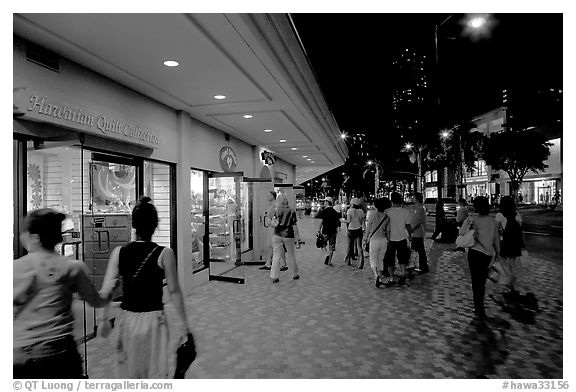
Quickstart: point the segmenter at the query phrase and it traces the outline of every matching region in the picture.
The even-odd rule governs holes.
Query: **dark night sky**
[[[348,131],[366,130],[370,134],[388,126],[391,98],[389,72],[392,54],[407,46],[420,48],[432,62],[434,54],[434,26],[444,20],[450,14],[292,14],[293,20],[329,105],[341,129]],[[475,41],[461,35],[462,28],[458,23],[464,14],[455,14],[439,31],[439,53],[442,107],[448,117],[469,117],[483,113],[501,105],[501,89],[517,84],[549,88],[562,88],[562,14],[492,14],[494,24],[491,29],[491,36]]]

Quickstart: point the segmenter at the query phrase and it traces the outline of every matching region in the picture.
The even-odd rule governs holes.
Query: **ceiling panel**
[[[180,99],[190,106],[218,105],[243,102],[267,102],[270,98],[238,68],[224,52],[207,37],[191,19],[181,14],[76,14],[25,14],[17,16],[32,23],[37,23],[50,32],[118,68]],[[180,62],[180,66],[171,68],[163,65],[163,60],[173,59]],[[222,102],[213,98],[217,94],[223,94],[228,98]],[[15,32],[18,32],[17,17],[15,16]]]
[[[298,144],[303,145],[312,142],[283,111],[270,111],[268,112],[246,112],[227,114],[221,114],[207,115],[222,124],[252,138],[261,144],[268,145],[271,149],[282,144],[279,140],[286,140],[286,146],[295,146]],[[253,116],[250,120],[243,117],[246,113]],[[268,129],[272,130],[272,132],[264,132]]]

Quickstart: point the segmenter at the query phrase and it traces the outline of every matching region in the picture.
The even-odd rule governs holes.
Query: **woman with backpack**
[[[522,221],[521,215],[517,211],[514,199],[510,196],[502,196],[500,204],[500,212],[496,214],[495,220],[498,226],[500,240],[499,283],[503,284],[512,292],[516,291],[515,286],[521,255],[526,249],[522,228],[521,229]]]

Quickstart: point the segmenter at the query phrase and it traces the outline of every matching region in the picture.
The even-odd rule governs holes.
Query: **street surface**
[[[257,266],[245,266],[245,285],[222,282],[210,282],[196,288],[185,302],[200,354],[187,373],[187,378],[515,378],[563,378],[563,306],[562,263],[552,245],[542,250],[533,250],[520,275],[520,286],[535,293],[539,301],[540,310],[533,325],[517,322],[490,300],[486,300],[488,316],[493,316],[484,328],[473,322],[470,279],[465,254],[452,251],[453,245],[436,243],[426,239],[431,272],[417,277],[406,287],[376,288],[369,268],[362,270],[343,264],[347,235],[341,227],[333,267],[324,266],[322,252],[313,245],[319,221],[306,217],[298,222],[305,244],[297,253],[301,279],[293,281],[291,271],[281,273],[279,283],[272,284],[268,271],[259,270]],[[113,378],[114,350],[112,339],[95,338],[88,343],[89,378]],[[171,306],[167,305],[169,322],[178,325]],[[174,350],[179,333],[173,331],[170,344]],[[498,293],[498,287],[491,283],[487,287],[488,293]],[[549,241],[548,237],[539,237],[538,241]]]

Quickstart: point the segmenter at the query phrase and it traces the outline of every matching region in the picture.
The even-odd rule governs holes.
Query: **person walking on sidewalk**
[[[366,216],[361,207],[361,201],[357,198],[353,198],[351,202],[351,207],[347,210],[347,217],[342,221],[348,224],[348,249],[345,261],[348,265],[351,265],[351,261],[354,256],[354,247],[358,247],[358,253],[360,257],[360,263],[358,267],[359,269],[363,269],[364,265],[364,256],[362,248],[363,228],[365,225],[365,220]]]
[[[72,309],[73,294],[78,293],[83,300],[93,307],[103,307],[109,302],[111,295],[105,292],[98,293],[89,278],[87,265],[81,261],[72,260],[55,252],[54,247],[63,241],[62,224],[66,216],[52,209],[46,208],[30,212],[25,220],[24,229],[20,236],[22,243],[29,253],[18,260],[13,261],[13,378],[18,379],[77,379],[83,377],[82,363],[73,334],[74,320]]]
[[[495,216],[495,220],[497,224],[500,238],[500,261],[499,265],[500,269],[499,283],[503,284],[507,288],[512,292],[516,292],[516,281],[522,254],[526,249],[523,232],[521,227],[522,223],[521,215],[517,212],[514,200],[510,195],[501,197],[500,210]]]
[[[179,283],[176,258],[171,248],[160,246],[151,240],[158,224],[158,213],[150,198],[143,196],[132,211],[132,225],[136,233],[136,240],[114,249],[109,260],[102,288],[102,293],[112,293],[119,279],[122,279],[123,296],[120,307],[121,311],[116,319],[114,327],[114,336],[116,352],[116,363],[115,370],[117,378],[169,378],[169,333],[172,328],[168,324],[163,302],[163,290],[165,278],[170,297],[181,322],[182,341],[192,336],[186,314],[183,296]],[[112,332],[108,306],[103,313],[101,322],[101,335],[105,337]]]
[[[401,195],[397,192],[393,192],[391,195],[392,208],[388,209],[387,213],[390,218],[390,239],[388,243],[388,250],[385,257],[384,263],[389,275],[388,280],[385,284],[388,287],[394,284],[393,280],[396,257],[397,255],[400,271],[400,277],[397,284],[403,285],[406,284],[406,267],[410,258],[410,250],[408,246],[409,233],[412,231],[411,226],[411,216],[410,212],[402,207],[403,201]]]
[[[274,228],[268,224],[267,228],[268,228],[269,241],[270,241],[267,247],[267,259],[265,265],[258,268],[261,270],[271,270],[272,261],[273,257],[273,246]],[[269,223],[276,213],[276,203],[277,193],[273,190],[268,191],[268,203],[270,203],[270,207],[266,214],[265,219]],[[288,269],[286,263],[285,256],[281,260],[281,264],[280,271],[285,271]]]
[[[366,233],[363,246],[365,248],[367,242],[369,245],[369,263],[374,275],[376,288],[382,284],[384,266],[383,263],[387,248],[389,235],[389,227],[390,219],[385,211],[391,207],[390,199],[386,198],[382,198],[375,201],[375,210],[371,213],[366,225]]]
[[[287,254],[287,260],[290,264],[293,272],[293,279],[299,279],[299,271],[295,256],[295,246],[300,247],[300,238],[298,230],[296,214],[294,210],[290,208],[288,199],[286,195],[280,194],[277,199],[277,205],[276,216],[279,224],[274,228],[273,247],[273,258],[270,276],[274,283],[279,282],[280,259]]]
[[[497,224],[494,218],[489,215],[490,211],[490,206],[487,197],[479,196],[474,199],[473,205],[477,216],[469,216],[462,225],[459,231],[459,235],[464,235],[470,230],[474,230],[475,244],[468,250],[468,261],[470,272],[472,286],[474,307],[474,313],[481,319],[485,319],[485,307],[484,302],[485,290],[485,286],[489,271],[489,267],[493,257],[497,258],[500,253],[500,244]]]
[[[336,247],[336,243],[338,228],[340,225],[340,219],[341,215],[332,207],[333,203],[333,199],[330,197],[325,198],[326,207],[315,217],[322,220],[318,231],[325,237],[326,245],[323,249],[326,253],[324,264],[332,266],[332,258]]]
[[[446,223],[447,223],[445,214],[443,201],[440,199],[437,200],[435,211],[435,229],[431,237],[434,241],[438,241],[438,237],[442,235],[445,229]]]
[[[423,194],[416,192],[414,198],[415,208],[411,226],[412,230],[411,237],[411,248],[418,253],[419,263],[419,272],[422,274],[429,272],[429,269],[426,252],[424,245],[424,239],[426,232],[426,213],[423,204]]]

